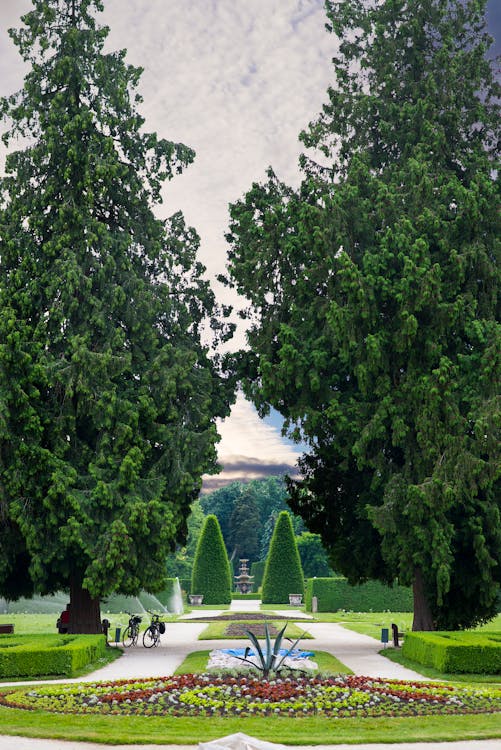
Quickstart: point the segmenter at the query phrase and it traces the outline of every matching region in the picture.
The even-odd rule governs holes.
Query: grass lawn
[[[196,744],[240,731],[268,741],[294,745],[329,744],[335,743],[444,741],[494,738],[501,737],[501,714],[490,714],[460,716],[452,718],[448,716],[439,717],[358,719],[343,719],[335,720],[316,717],[297,718],[267,717],[226,718],[212,717],[169,717],[91,716],[62,715],[0,707],[0,734],[18,735],[104,743],[109,744],[151,743]]]
[[[58,615],[50,614],[14,613],[16,614],[0,614],[0,624],[11,623],[14,625],[14,634],[22,634],[57,633],[56,622]],[[128,613],[109,614],[102,611],[101,616],[109,620],[110,624],[109,637],[113,642],[116,628],[120,627],[122,633],[128,623],[129,617]],[[149,614],[140,613],[143,618],[141,625],[141,630],[146,629],[150,622],[150,618]],[[162,620],[168,622],[175,621],[179,618],[174,615],[170,615],[162,613]]]
[[[261,628],[265,627],[263,622],[252,622],[251,617],[250,618],[240,621],[225,621],[211,622],[199,636],[198,640],[238,638],[248,640],[248,636],[243,631],[247,629],[252,630],[253,625]],[[293,624],[288,623],[285,633],[285,638],[289,638],[295,640],[299,638],[304,639],[311,639],[312,637],[309,633]],[[283,621],[274,621],[270,619],[268,624],[274,626],[278,632],[287,624]],[[230,626],[239,626],[242,630],[242,634],[225,634]],[[277,635],[271,635],[272,643]],[[259,640],[265,637],[263,635],[258,635]],[[288,645],[284,643],[284,648]]]
[[[362,613],[337,611],[336,613],[316,613],[313,622],[325,622],[342,623],[345,628],[367,635],[379,640],[381,639],[381,628],[388,628],[391,639],[391,623],[397,624],[400,632],[412,630],[413,613],[384,612]],[[498,614],[493,620],[486,624],[475,629],[479,631],[501,632],[501,614]]]

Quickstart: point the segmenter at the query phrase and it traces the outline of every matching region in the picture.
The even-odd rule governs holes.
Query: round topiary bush
[[[304,595],[304,579],[298,550],[294,535],[291,519],[288,511],[282,511],[278,516],[271,540],[263,578],[261,599],[264,604],[289,604],[289,594],[299,594]]]
[[[231,600],[232,578],[231,569],[219,523],[215,515],[208,515],[205,520],[196,549],[191,582],[191,594],[203,594],[203,604],[229,604]]]

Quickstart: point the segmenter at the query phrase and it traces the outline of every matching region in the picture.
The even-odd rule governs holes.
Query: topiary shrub
[[[263,578],[261,598],[264,604],[289,604],[289,594],[299,594],[304,595],[304,581],[299,554],[296,543],[290,516],[287,511],[283,511],[278,515],[271,541]]]
[[[232,578],[231,569],[219,523],[215,515],[207,515],[198,542],[195,554],[191,583],[191,594],[203,594],[203,604],[229,604],[231,600]]]

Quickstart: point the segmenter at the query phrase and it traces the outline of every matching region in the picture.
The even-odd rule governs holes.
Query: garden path
[[[198,648],[206,649],[236,646],[241,646],[242,641],[197,641],[198,636],[206,626],[206,623],[190,622],[187,615],[182,621],[167,624],[161,645],[155,649],[149,650],[139,647],[128,650],[120,659],[89,675],[76,681],[117,679],[129,677],[158,676],[172,673],[188,653]],[[423,677],[389,661],[376,652],[382,647],[377,640],[348,630],[334,623],[307,623],[307,628],[316,639],[315,647],[332,653],[356,673],[375,676],[396,677],[403,679],[424,679]],[[501,746],[499,739],[478,741],[409,743],[389,744],[332,745],[324,746],[297,746],[289,750],[393,750],[397,747],[401,750],[455,750],[500,750]],[[104,750],[103,744],[3,736],[0,735],[0,750]],[[167,750],[195,750],[197,746],[177,745],[119,745],[114,750],[157,750],[161,746]],[[232,604],[231,611],[258,611],[260,602],[255,605],[252,600],[242,600],[246,606],[241,608],[237,599]],[[305,626],[304,613],[283,610],[278,613],[298,618],[297,626]],[[193,616],[199,616],[200,612],[194,612]],[[213,614],[221,614],[220,609]]]
[[[166,629],[159,646],[153,649],[144,649],[142,645],[124,650],[122,657],[84,677],[63,680],[59,682],[78,682],[83,681],[129,679],[138,677],[160,677],[172,674],[190,652],[197,650],[209,650],[225,648],[240,648],[243,641],[234,639],[198,641],[198,636],[207,627],[205,622],[191,622],[187,616],[180,621],[166,624]],[[308,649],[327,651],[335,656],[356,674],[375,677],[414,680],[426,679],[417,673],[391,661],[378,654],[382,644],[373,638],[350,631],[337,624],[304,622],[304,614],[284,609],[285,614],[301,628],[307,629],[316,640],[308,642]],[[303,615],[302,621],[292,619],[298,614]],[[204,609],[203,616],[209,616],[209,612]],[[240,600],[246,602],[248,611],[253,611],[248,608],[249,600]],[[222,614],[220,609],[214,614]],[[200,611],[196,611],[196,616],[200,616]],[[34,680],[30,684],[41,682]]]
[[[500,743],[498,739],[492,740],[449,742],[445,743],[437,742],[386,744],[361,744],[355,745],[340,744],[336,745],[298,746],[291,747],[290,750],[438,750],[500,750]],[[62,740],[25,738],[17,736],[13,737],[0,735],[0,747],[4,750],[104,750],[110,745]],[[112,750],[158,750],[162,748],[166,750],[196,750],[197,745],[156,745],[114,745]]]

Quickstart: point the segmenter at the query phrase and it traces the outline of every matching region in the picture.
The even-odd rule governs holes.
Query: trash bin
[[[386,645],[389,641],[389,629],[387,628],[382,628],[381,633],[381,642]]]
[[[121,631],[121,627],[116,627],[115,630],[115,643],[119,643],[120,641]]]

